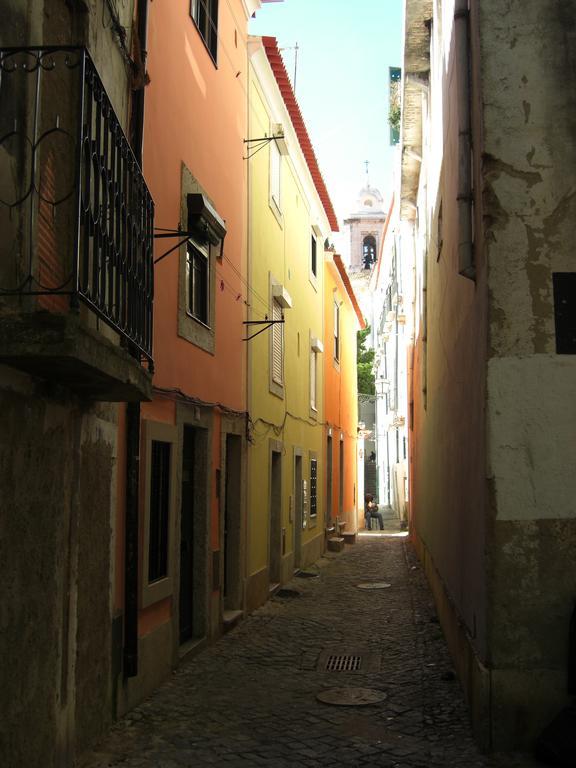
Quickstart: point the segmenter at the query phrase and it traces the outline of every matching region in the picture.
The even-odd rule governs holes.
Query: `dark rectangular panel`
[[[555,272],[553,276],[554,312],[555,322],[556,354],[576,354],[576,272]]]

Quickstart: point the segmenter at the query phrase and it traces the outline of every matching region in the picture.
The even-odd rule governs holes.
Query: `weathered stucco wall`
[[[115,408],[111,406],[90,409],[63,396],[50,396],[37,382],[8,368],[0,367],[0,556],[3,599],[0,603],[0,686],[4,708],[0,726],[0,748],[5,764],[13,766],[61,766],[80,747],[92,740],[110,721],[109,671],[110,664],[110,530],[115,442]]]
[[[481,228],[476,226],[473,246],[476,271],[475,282],[459,274],[459,249],[460,237],[458,199],[459,188],[458,141],[459,124],[458,83],[459,74],[454,49],[454,2],[444,3],[442,20],[435,3],[429,91],[420,93],[422,120],[422,161],[417,198],[418,216],[415,220],[416,264],[415,288],[416,292],[415,345],[410,399],[413,403],[411,510],[413,527],[448,598],[446,604],[453,612],[452,620],[460,623],[478,657],[486,660],[485,525],[485,471],[484,416],[486,333],[486,279]],[[478,219],[481,215],[478,205],[475,212]]]
[[[576,233],[576,192],[572,170],[576,165],[576,95],[570,86],[576,74],[576,21],[572,2],[491,0],[480,4],[484,131],[483,182],[490,305],[487,405],[489,475],[492,493],[493,540],[490,548],[493,615],[490,633],[495,711],[493,736],[497,745],[529,740],[560,707],[564,700],[568,624],[576,588],[576,569],[573,556],[576,528],[574,438],[576,431],[576,357],[555,354],[554,308],[551,273],[574,271],[573,245]]]

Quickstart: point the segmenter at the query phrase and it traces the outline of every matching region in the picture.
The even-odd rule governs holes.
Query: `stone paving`
[[[318,574],[313,578],[295,578],[284,590],[211,647],[185,664],[150,698],[116,725],[98,750],[82,757],[81,768],[168,768],[225,766],[229,768],[299,768],[369,766],[388,768],[477,768],[529,766],[536,764],[519,755],[483,757],[472,742],[466,709],[419,564],[405,537],[366,535],[343,553],[327,555],[307,571]],[[316,694],[333,687],[375,689],[387,695],[382,702],[359,707],[333,706],[317,701]],[[325,671],[328,655],[360,655],[364,659],[359,671]],[[362,582],[385,582],[391,586],[367,591],[357,588]]]

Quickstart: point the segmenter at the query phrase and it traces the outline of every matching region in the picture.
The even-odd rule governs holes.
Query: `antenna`
[[[279,48],[280,51],[290,50],[294,50],[294,69],[293,86],[294,96],[296,93],[297,67],[298,55],[299,46],[297,41],[294,46],[287,46]]]

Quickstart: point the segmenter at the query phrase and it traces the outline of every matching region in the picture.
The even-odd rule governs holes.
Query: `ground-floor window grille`
[[[166,577],[168,573],[168,545],[170,494],[170,475],[171,443],[153,440],[151,446],[150,508],[149,553],[148,581],[153,582]]]
[[[314,518],[317,514],[317,459],[314,458],[310,460],[310,516]]]

